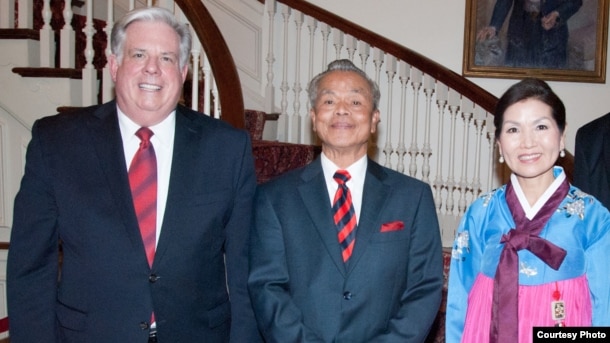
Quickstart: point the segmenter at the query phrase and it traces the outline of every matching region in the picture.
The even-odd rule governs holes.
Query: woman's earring
[[[566,157],[565,156],[565,150],[561,149],[563,150],[560,150],[559,156],[562,158]]]
[[[499,158],[498,162],[501,164],[504,163],[504,159],[503,155],[500,155]]]

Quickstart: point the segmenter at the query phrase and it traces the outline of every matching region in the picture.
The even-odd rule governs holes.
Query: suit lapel
[[[330,257],[336,265],[339,272],[344,276],[346,271],[338,241],[336,228],[332,218],[331,208],[324,178],[324,174],[322,170],[320,157],[306,167],[301,175],[303,183],[298,188],[299,193],[305,205],[305,207],[315,226],[322,241]]]
[[[380,229],[379,217],[382,211],[386,206],[390,192],[390,187],[384,184],[383,181],[387,175],[378,164],[369,159],[365,179],[360,219],[356,231],[356,236],[354,248],[352,255],[348,263],[348,274],[353,270],[358,263],[360,259],[364,254],[370,243],[371,236]]]
[[[98,161],[104,175],[118,212],[124,224],[126,232],[134,249],[142,249],[142,261],[147,263],[135,213],[132,200],[124,154],[123,146],[116,109],[116,103],[112,101],[97,108],[93,115],[87,119],[87,124],[89,131],[89,136],[96,152]]]
[[[191,182],[192,176],[187,174],[194,162],[200,158],[200,154],[198,139],[201,135],[201,126],[197,125],[178,108],[176,111],[176,120],[172,163],[171,167],[168,193],[164,217],[153,263],[153,267],[161,259],[166,251],[175,226],[165,224],[175,222],[176,210],[176,204],[179,203],[179,190],[184,189],[182,184]]]

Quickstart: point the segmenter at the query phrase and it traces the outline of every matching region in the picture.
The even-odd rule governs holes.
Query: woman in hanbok
[[[532,342],[534,326],[609,326],[610,320],[610,213],[597,199],[570,185],[562,168],[554,165],[557,159],[564,156],[566,117],[563,103],[544,81],[528,78],[514,85],[501,97],[496,108],[494,123],[496,128],[495,137],[499,150],[499,163],[506,163],[512,173],[507,184],[480,197],[469,207],[459,226],[452,252],[448,289],[448,298],[446,316],[446,342]]]

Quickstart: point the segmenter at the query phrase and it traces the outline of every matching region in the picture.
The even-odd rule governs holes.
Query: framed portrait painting
[[[535,77],[547,80],[581,82],[605,83],[606,75],[606,60],[608,33],[609,0],[466,0],[465,37],[464,42],[463,75],[469,77],[515,78]]]

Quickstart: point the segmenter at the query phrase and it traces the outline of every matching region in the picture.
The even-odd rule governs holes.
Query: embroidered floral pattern
[[[566,204],[562,207],[557,210],[565,213],[568,218],[576,214],[582,221],[584,218],[585,200],[591,201],[590,196],[586,193],[580,190],[576,189],[572,189],[566,196],[568,200]]]
[[[465,231],[458,234],[453,247],[452,252],[452,258],[459,260],[463,259],[462,255],[464,254],[464,250],[466,250],[466,252],[469,252],[469,231]]]
[[[538,274],[538,272],[536,268],[530,266],[524,262],[520,262],[519,265],[520,266],[519,269],[520,273],[521,273],[527,276],[534,276]]]

